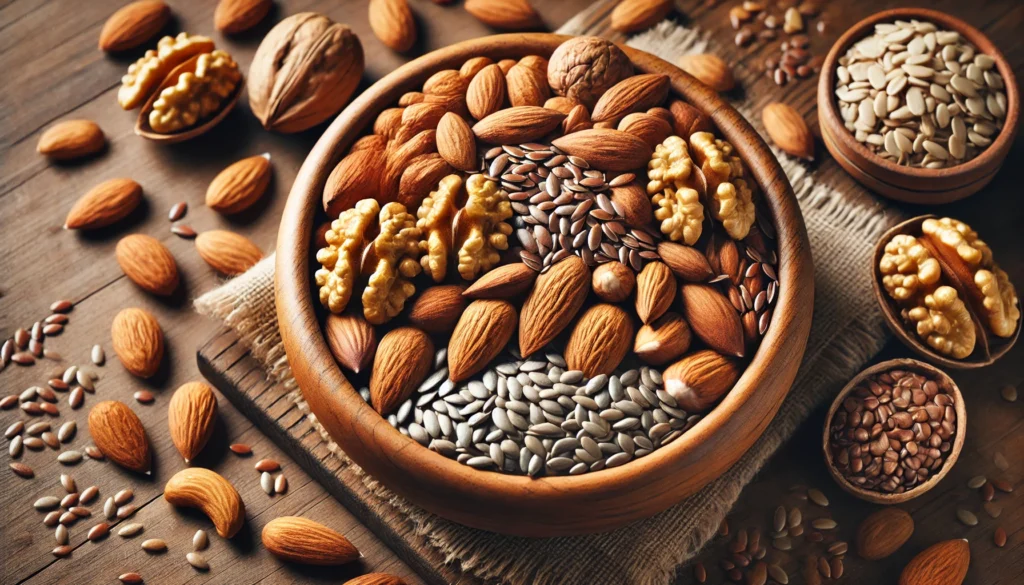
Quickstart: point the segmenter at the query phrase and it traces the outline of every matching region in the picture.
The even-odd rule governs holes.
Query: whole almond
[[[669,105],[669,110],[673,117],[675,134],[682,137],[688,137],[697,132],[714,132],[714,126],[709,117],[691,105],[679,100],[673,100]]]
[[[405,52],[412,48],[416,41],[417,35],[415,22],[407,0],[369,0],[369,24],[375,36],[386,46],[397,52]]]
[[[346,581],[343,585],[407,585],[407,583],[400,577],[384,573],[371,573],[362,575]]]
[[[544,102],[543,107],[561,112],[568,115],[579,104],[573,99],[562,96],[554,96],[549,98]],[[589,118],[589,112],[587,114]]]
[[[662,105],[668,95],[670,85],[668,76],[660,74],[642,74],[628,77],[613,86],[599,98],[591,112],[591,117],[594,122],[618,122],[621,118],[630,113],[643,111],[656,106]]]
[[[115,255],[119,265],[126,276],[141,288],[154,294],[166,296],[171,294],[178,288],[179,276],[176,262],[170,251],[157,239],[145,234],[132,234],[121,239],[116,246]]]
[[[440,155],[448,164],[457,169],[468,172],[477,170],[478,164],[476,146],[476,140],[472,131],[467,122],[463,118],[452,112],[447,112],[440,120],[437,126],[437,148]]]
[[[242,274],[261,260],[263,255],[259,248],[247,238],[239,234],[224,230],[212,230],[198,234],[195,240],[196,248],[201,258],[209,265],[220,273],[231,276]]]
[[[706,53],[684,55],[678,59],[678,64],[680,68],[717,92],[727,92],[735,88],[735,80],[731,69],[725,61],[717,55]]]
[[[623,0],[617,4],[611,15],[611,24],[613,29],[624,34],[628,34],[641,31],[650,27],[665,19],[672,10],[673,4],[671,0]]]
[[[673,133],[673,127],[663,118],[646,113],[634,113],[625,115],[619,123],[617,129],[624,132],[632,134],[654,148]]]
[[[443,106],[435,103],[421,102],[407,107],[403,110],[402,123],[395,136],[394,140],[399,144],[403,143],[423,131],[436,129],[440,120],[446,112]]]
[[[338,315],[331,313],[327,316],[324,326],[325,334],[331,352],[341,365],[356,374],[363,372],[370,364],[374,357],[378,343],[375,329],[361,315],[351,314]]]
[[[634,181],[624,185],[612,188],[611,199],[621,210],[626,223],[632,227],[639,228],[647,226],[653,219],[653,212],[650,198],[643,187]]]
[[[552,144],[570,155],[578,156],[584,159],[594,167],[607,171],[626,171],[645,168],[650,159],[653,149],[642,140],[631,134],[613,129],[593,128],[576,132],[555,139]]]
[[[464,95],[467,89],[468,81],[458,70],[452,69],[443,69],[432,74],[424,83],[422,91],[427,96],[442,96],[451,97]]]
[[[913,558],[900,574],[899,585],[960,585],[963,581],[970,565],[970,548],[967,539],[958,539],[939,542],[926,549]]]
[[[857,530],[856,543],[858,555],[867,560],[873,561],[885,558],[893,554],[906,543],[914,531],[914,521],[910,514],[901,509],[893,507],[887,507],[872,513],[863,520]]]
[[[495,29],[520,31],[539,28],[544,25],[540,17],[527,0],[466,0],[464,7],[467,12],[485,24]]]
[[[428,153],[413,158],[402,173],[398,190],[397,201],[405,205],[407,209],[417,209],[422,201],[432,190],[436,190],[442,178],[454,172],[452,167],[439,153]]]
[[[237,34],[245,31],[257,25],[266,17],[273,5],[272,0],[220,0],[214,12],[214,24],[216,29],[226,34]]]
[[[411,324],[429,333],[439,334],[451,332],[455,327],[466,307],[466,301],[462,294],[465,289],[463,285],[441,285],[428,288],[413,303],[408,315]]]
[[[591,276],[590,270],[582,259],[573,255],[551,266],[548,272],[537,277],[534,287],[521,308],[519,335],[519,348],[524,359],[549,343],[570,324],[589,293]]]
[[[688,325],[681,315],[673,312],[667,312],[659,318],[639,329],[635,338],[633,350],[636,355],[648,364],[657,365],[665,364],[677,359],[689,349],[692,339],[692,335]]]
[[[615,305],[602,303],[594,305],[581,316],[569,337],[565,350],[565,357],[568,369],[582,371],[588,379],[603,374],[611,374],[629,351],[629,342],[633,337],[634,330],[629,315],[622,309]]]
[[[130,373],[142,378],[148,378],[155,374],[161,363],[164,351],[164,339],[162,330],[156,318],[146,311],[138,308],[125,308],[116,315],[111,326],[112,347],[123,365]]]
[[[399,327],[389,332],[381,339],[376,353],[369,383],[369,388],[372,406],[381,416],[386,416],[396,409],[410,396],[429,373],[433,358],[434,350],[433,342],[424,332],[412,327]]]
[[[641,321],[646,324],[658,318],[667,311],[675,299],[677,288],[675,277],[667,265],[661,262],[654,261],[647,264],[637,277],[637,287],[636,310]]]
[[[168,404],[168,423],[172,440],[187,465],[200,453],[212,435],[215,424],[217,409],[217,399],[211,387],[203,382],[190,382],[178,387]]]
[[[501,109],[505,102],[507,84],[505,75],[496,64],[489,64],[481,69],[471,80],[467,89],[466,100],[469,111],[475,119],[480,120]]]
[[[476,280],[462,293],[465,297],[475,299],[510,299],[517,298],[532,286],[538,273],[523,263],[519,262],[497,267],[483,274]]]
[[[379,135],[389,139],[394,138],[397,132],[400,127],[405,107],[394,107],[383,110],[376,118],[373,129],[375,135]],[[350,152],[355,152],[355,148]]]
[[[732,388],[741,373],[736,361],[710,350],[700,350],[684,357],[670,366],[663,372],[664,388],[678,403],[680,407],[691,413],[698,413],[707,410]]]
[[[329,217],[336,218],[342,211],[352,208],[356,202],[376,192],[380,177],[383,173],[385,162],[385,140],[380,140],[379,143],[367,144],[364,148],[351,152],[341,160],[328,177],[323,194],[323,206]]]
[[[401,179],[415,157],[436,152],[436,130],[431,129],[420,132],[401,145],[397,140],[390,143],[385,155],[384,172],[380,175],[377,196],[378,201],[394,201],[398,199]]]
[[[286,516],[273,519],[264,526],[262,533],[262,540],[264,547],[275,556],[285,561],[303,564],[327,566],[346,564],[359,558],[360,553],[352,543],[341,534],[315,521],[300,517]]]
[[[708,346],[723,354],[740,357],[744,356],[745,344],[742,326],[739,315],[728,299],[712,286],[697,284],[684,284],[680,287],[682,300],[683,314],[694,334]]]
[[[467,80],[472,80],[481,71],[486,67],[494,63],[494,61],[488,57],[484,56],[477,56],[469,59],[463,63],[459,70],[460,75]]]
[[[98,45],[100,50],[111,52],[125,51],[140,46],[155,36],[168,23],[171,13],[170,8],[162,0],[138,0],[122,7],[108,18],[101,31]]]
[[[592,128],[593,124],[591,119],[590,114],[585,105],[581,104],[577,104],[568,111],[565,119],[562,124],[563,134],[569,134]]]
[[[471,302],[466,308],[455,327],[448,345],[448,356],[449,378],[455,382],[463,381],[480,371],[503,350],[515,331],[517,322],[516,308],[508,301],[496,299],[482,299]]]
[[[762,110],[762,122],[771,140],[781,149],[790,155],[810,160],[814,158],[814,139],[803,117],[792,107],[782,103],[777,102],[766,105]]]
[[[60,161],[71,160],[91,155],[103,150],[106,144],[106,138],[101,128],[94,122],[90,120],[79,119],[62,121],[50,127],[42,133],[37,144],[37,152],[51,159]]]
[[[507,87],[509,100],[512,106],[542,106],[550,95],[550,90],[547,84],[546,75],[527,65],[519,63],[510,69],[506,76]]]
[[[93,442],[103,455],[120,466],[139,473],[149,474],[151,467],[151,457],[149,445],[142,422],[130,407],[118,401],[104,401],[97,404],[91,409],[88,419],[89,431]]]
[[[125,178],[109,179],[95,186],[78,199],[67,215],[64,226],[65,229],[96,229],[108,226],[124,218],[137,208],[142,199],[142,186],[133,180]]]
[[[196,508],[200,509],[213,523],[218,534],[224,538],[231,538],[240,530],[245,520],[245,509],[243,501],[234,486],[225,478],[213,471],[198,467],[184,468],[175,474],[164,486],[164,498],[170,505]]]
[[[516,144],[540,139],[557,128],[566,116],[559,112],[536,106],[518,106],[499,110],[487,116],[475,124],[472,129],[477,138],[482,141],[493,144]]]
[[[249,208],[261,198],[269,185],[271,174],[270,153],[248,157],[230,165],[218,174],[209,185],[206,194],[206,205],[223,214],[236,214]]]
[[[662,260],[672,271],[677,277],[687,282],[702,282],[711,278],[714,274],[705,256],[692,247],[672,242],[660,242],[658,246],[658,253]]]
[[[623,301],[631,295],[636,285],[636,276],[633,270],[620,262],[614,261],[604,263],[595,268],[592,275],[592,289],[597,296],[603,300],[613,303],[618,303]]]

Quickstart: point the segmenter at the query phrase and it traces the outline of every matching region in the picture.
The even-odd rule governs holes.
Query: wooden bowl
[[[793,382],[809,335],[813,302],[813,269],[805,226],[790,184],[771,151],[749,124],[717,94],[674,66],[646,53],[622,47],[639,71],[669,74],[673,91],[710,116],[726,139],[733,143],[765,194],[767,207],[778,231],[780,295],[768,332],[747,370],[724,400],[692,429],[670,444],[621,467],[576,476],[530,477],[475,470],[423,447],[388,425],[352,388],[329,351],[317,315],[319,303],[313,290],[310,245],[315,227],[324,219],[321,209],[322,190],[329,173],[381,110],[392,106],[404,92],[418,89],[431,74],[444,68],[459,68],[466,59],[484,55],[496,60],[533,54],[548,56],[569,36],[536,33],[500,35],[466,41],[431,53],[406,64],[370,87],[338,116],[312,150],[297,175],[283,215],[277,248],[276,300],[281,332],[291,368],[313,412],[347,454],[371,475],[413,503],[455,522],[493,531],[526,536],[558,536],[608,530],[664,510],[718,478],[744,454],[769,424]]]
[[[934,366],[912,359],[901,358],[882,362],[866,369],[855,376],[838,394],[830,407],[825,421],[823,435],[823,449],[828,469],[834,480],[846,491],[863,500],[878,504],[899,504],[915,498],[934,488],[949,472],[955,464],[962,450],[965,439],[967,425],[966,408],[961,391],[951,377]],[[938,473],[932,476],[922,484],[906,492],[898,494],[888,494],[864,489],[850,483],[836,468],[829,447],[829,440],[831,421],[847,395],[867,377],[894,369],[902,369],[916,372],[936,381],[945,391],[954,397],[957,420],[956,432],[951,450]]]
[[[840,165],[859,182],[876,193],[895,200],[917,204],[938,204],[951,202],[972,195],[988,184],[999,170],[1010,149],[1018,130],[1019,98],[1017,83],[1011,67],[996,46],[980,31],[963,21],[942,12],[920,8],[902,8],[881,11],[859,22],[844,33],[833,46],[825,60],[819,77],[817,103],[820,129],[826,147]],[[855,43],[868,35],[876,24],[897,19],[915,19],[931,21],[943,28],[959,32],[980,51],[993,57],[1006,86],[1008,105],[1004,126],[991,145],[975,158],[957,166],[941,169],[931,169],[901,166],[876,155],[858,141],[844,126],[834,93],[838,60]]]
[[[921,235],[921,224],[927,219],[937,217],[933,215],[923,215],[905,221],[893,227],[884,234],[876,244],[871,266],[874,292],[885,319],[887,325],[897,338],[919,356],[930,362],[949,369],[974,369],[990,365],[1009,351],[1016,344],[1023,323],[1018,322],[1017,329],[1011,338],[994,337],[987,343],[983,342],[980,332],[978,343],[971,355],[963,359],[957,359],[939,354],[922,342],[915,332],[907,328],[894,301],[890,298],[882,283],[882,276],[878,268],[886,244],[897,234]]]

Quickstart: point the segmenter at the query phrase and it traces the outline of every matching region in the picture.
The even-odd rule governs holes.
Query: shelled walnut
[[[648,178],[647,193],[652,196],[652,203],[656,208],[654,214],[656,219],[661,222],[661,230],[671,241],[681,241],[689,246],[697,242],[701,235],[704,215],[692,160],[685,140],[678,136],[671,136],[656,147],[648,167]]]
[[[694,159],[699,164],[706,181],[710,207],[713,217],[721,222],[730,236],[735,239],[740,240],[746,237],[755,220],[755,210],[750,186],[744,177],[744,166],[740,158],[733,154],[733,146],[726,141],[716,138],[709,132],[699,132],[690,136],[690,144]]]
[[[354,207],[343,211],[338,218],[332,222],[325,234],[326,246],[317,252],[316,259],[322,266],[315,274],[315,280],[319,288],[319,298],[321,303],[333,313],[340,314],[344,311],[350,299],[359,272],[361,256],[371,228],[375,221],[380,210],[378,202],[373,199],[365,199],[356,203]]]
[[[380,213],[380,232],[371,245],[371,251],[375,266],[362,297],[364,317],[370,324],[382,324],[399,314],[404,307],[405,301],[415,293],[415,285],[410,281],[422,271],[419,261],[419,243],[421,232],[417,226],[415,217],[407,211],[403,204],[391,202],[384,205]]]
[[[210,53],[201,54],[196,61],[194,71],[183,71],[174,84],[163,89],[148,115],[150,126],[154,131],[161,133],[172,133],[191,127],[201,120],[217,112],[239,84],[241,77],[238,66],[227,52],[216,50]]]
[[[473,280],[497,265],[500,260],[499,252],[508,249],[508,238],[512,233],[512,228],[506,220],[512,217],[512,210],[506,193],[499,188],[496,182],[488,179],[482,174],[474,174],[466,181],[467,193],[467,205],[460,211],[456,221],[456,237],[459,245],[458,258],[458,270],[464,279]]]

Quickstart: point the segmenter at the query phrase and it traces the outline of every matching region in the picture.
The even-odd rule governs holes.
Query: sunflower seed
[[[284,474],[278,474],[274,482],[274,492],[277,494],[283,494],[287,491],[288,485],[287,479]]]
[[[161,552],[167,549],[166,541],[158,538],[148,539],[141,543],[141,548],[148,552]]]
[[[110,526],[107,522],[102,522],[89,529],[87,536],[87,540],[94,542],[103,538],[109,533]]]
[[[41,511],[46,511],[57,507],[60,503],[60,499],[55,496],[45,496],[36,500],[33,505],[34,508]]]
[[[52,552],[53,555],[58,558],[64,558],[70,555],[73,551],[73,547],[66,545],[62,545],[53,549]]]
[[[122,573],[118,578],[122,583],[129,584],[138,584],[143,582],[143,578],[139,573],[135,572]]]
[[[201,551],[206,549],[209,541],[208,536],[205,530],[199,529],[201,530],[197,530],[193,537],[192,542],[194,552],[195,551]]]
[[[75,421],[67,421],[61,425],[57,433],[57,437],[61,442],[66,443],[72,439],[76,435],[77,425]]]
[[[810,501],[820,506],[825,507],[829,506],[829,501],[822,491],[814,488],[810,488],[807,492],[807,495]]]
[[[58,545],[67,545],[69,541],[69,532],[66,526],[62,524],[58,524],[55,530],[55,538]]]
[[[193,551],[186,554],[186,561],[194,568],[201,571],[209,570],[210,566],[205,556],[198,552]]]
[[[23,440],[20,435],[16,435],[11,441],[9,445],[9,456],[12,458],[16,458],[20,457],[23,451]]]
[[[978,519],[976,515],[972,512],[966,509],[962,508],[958,508],[956,511],[956,515],[959,521],[965,525],[970,526],[974,526],[978,524]]]
[[[68,494],[71,494],[77,492],[77,488],[75,480],[71,476],[67,474],[60,474],[60,482],[62,486]]]
[[[7,428],[5,432],[5,438],[10,439],[22,433],[25,428],[24,422],[19,420],[13,423]]]
[[[60,505],[61,508],[70,509],[78,505],[79,501],[79,494],[74,492],[66,494],[61,500]]]
[[[143,525],[140,523],[130,523],[123,526],[118,530],[117,535],[126,538],[134,536],[140,533],[143,529]]]
[[[57,458],[57,461],[65,465],[74,465],[81,461],[82,457],[82,452],[75,450],[71,450],[69,451],[65,451],[59,454]]]
[[[115,502],[113,497],[108,497],[104,504],[103,509],[104,514],[107,519],[112,519],[116,518],[117,506]]]
[[[265,471],[261,473],[260,480],[260,485],[264,492],[269,495],[273,494],[274,492],[273,476],[268,472]]]

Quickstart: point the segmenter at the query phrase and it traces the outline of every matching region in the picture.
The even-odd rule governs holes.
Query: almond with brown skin
[[[586,377],[591,378],[598,375],[612,373],[629,351],[629,341],[633,336],[634,330],[629,315],[622,309],[615,305],[602,303],[593,306],[581,316],[570,335],[565,350],[565,359],[569,369],[582,371]]]
[[[814,139],[803,117],[792,107],[782,103],[776,102],[766,105],[762,110],[762,122],[769,137],[778,147],[788,154],[805,159],[812,160],[814,156]]]
[[[539,275],[532,290],[523,305],[520,317],[519,340],[519,348],[524,359],[541,349],[550,342],[569,325],[581,307],[589,292],[591,275],[590,270],[582,259],[573,255],[553,265],[547,273]]]
[[[130,407],[118,401],[104,401],[97,404],[91,409],[88,419],[89,431],[93,442],[103,455],[120,466],[139,473],[148,474],[151,468],[151,459],[150,448],[142,422]]]
[[[112,345],[122,364],[130,373],[142,378],[148,378],[155,374],[161,363],[164,351],[164,339],[162,330],[156,318],[146,311],[138,308],[125,308],[114,317],[111,328]]]
[[[456,383],[467,379],[480,371],[504,349],[515,331],[518,317],[514,306],[507,301],[496,299],[482,299],[471,302],[461,316],[452,334],[448,347],[448,356],[449,378]]]
[[[468,84],[468,80],[462,76],[458,70],[452,69],[445,69],[432,74],[424,83],[422,92],[428,96],[460,96],[465,94]]]
[[[661,262],[654,261],[647,264],[637,277],[637,287],[636,310],[641,321],[646,324],[659,317],[666,312],[675,299],[677,285],[674,275],[667,265]]]
[[[472,80],[478,73],[488,66],[494,63],[494,61],[488,57],[483,56],[479,56],[468,59],[459,69],[459,74],[468,81]]]
[[[346,564],[359,558],[360,554],[354,545],[343,535],[313,520],[294,516],[277,517],[266,524],[262,532],[262,541],[266,549],[278,558],[289,562],[312,565],[329,566]]]
[[[721,353],[732,356],[743,357],[745,352],[744,335],[739,315],[728,299],[712,286],[697,284],[682,284],[681,289],[683,315],[689,324],[694,334],[708,346]]]
[[[413,158],[403,172],[400,180],[397,201],[405,205],[407,209],[416,210],[425,197],[433,190],[437,189],[438,184],[442,178],[454,172],[453,168],[437,153],[428,153]]]
[[[374,197],[377,193],[380,177],[383,173],[385,162],[385,141],[381,140],[379,144],[375,143],[367,143],[364,148],[351,152],[341,160],[328,177],[323,194],[323,206],[329,217],[336,218],[342,211],[352,208],[357,201],[369,197]]]
[[[893,507],[887,507],[874,512],[865,518],[858,527],[856,539],[857,552],[860,557],[870,561],[880,560],[893,554],[906,543],[914,532],[914,521],[910,514],[901,509]]]
[[[242,274],[261,260],[263,255],[259,248],[247,238],[239,234],[224,230],[211,230],[198,235],[195,240],[196,248],[201,258],[209,265],[217,271],[225,275],[231,276]]]
[[[417,37],[416,25],[407,0],[369,0],[369,24],[375,36],[386,46],[397,52],[406,52],[415,44]]]
[[[440,155],[448,164],[457,169],[468,172],[477,170],[478,164],[475,138],[471,129],[466,121],[455,113],[449,112],[442,116],[437,126],[437,148]]]
[[[569,134],[593,128],[593,124],[590,117],[590,114],[585,105],[581,104],[577,104],[570,109],[567,114],[565,119],[562,124],[563,134]]]
[[[272,0],[220,0],[214,12],[214,24],[216,29],[226,34],[237,34],[245,31],[257,25],[266,17],[273,5]]]
[[[67,215],[64,226],[65,229],[96,229],[108,226],[124,218],[137,208],[142,200],[142,187],[136,181],[125,178],[109,179],[92,188],[77,201]]]
[[[82,119],[78,120],[66,120],[53,125],[42,133],[37,144],[37,152],[53,160],[64,161],[85,157],[100,152],[106,145],[105,135],[99,126],[93,121]]]
[[[467,89],[466,102],[470,113],[476,120],[481,120],[501,109],[505,102],[507,84],[505,75],[496,64],[489,64],[481,69],[471,80]]]
[[[570,155],[579,156],[595,167],[608,171],[617,172],[633,170],[646,167],[654,150],[642,140],[631,134],[613,129],[593,128],[572,133],[555,139],[552,144]]]
[[[371,573],[356,577],[345,582],[343,585],[407,585],[407,583],[400,577],[384,573]]]
[[[616,122],[629,113],[641,112],[653,107],[663,104],[668,95],[669,89],[669,79],[666,75],[658,74],[642,74],[628,77],[612,87],[600,97],[591,112],[591,117],[594,122]]]
[[[671,0],[623,0],[617,4],[611,15],[611,24],[613,29],[624,34],[629,34],[641,31],[651,27],[667,17],[672,10],[673,4]]]
[[[421,131],[404,143],[398,143],[397,140],[390,143],[385,153],[384,172],[379,176],[378,201],[388,202],[397,200],[399,191],[401,177],[415,158],[422,155],[436,152],[436,130],[430,129]]]
[[[658,246],[658,253],[662,260],[672,271],[677,277],[687,282],[702,282],[711,278],[714,274],[705,256],[692,247],[672,242],[660,242]]]
[[[900,574],[899,585],[958,585],[962,584],[968,570],[970,562],[970,548],[967,539],[957,539],[940,542],[926,549],[913,558]]]
[[[335,358],[341,365],[354,373],[358,374],[366,370],[373,359],[377,348],[377,337],[375,329],[361,315],[351,314],[338,315],[331,313],[326,318],[324,329],[328,345]]]
[[[423,102],[407,106],[402,113],[402,124],[395,135],[394,140],[399,144],[404,143],[424,130],[434,130],[446,112],[444,106],[434,103]]]
[[[562,96],[554,96],[549,98],[544,102],[543,107],[561,112],[568,115],[573,108],[579,105],[575,100]]]
[[[375,135],[383,136],[387,139],[393,139],[401,125],[402,118],[404,113],[404,106],[384,109],[376,118],[373,129]],[[350,152],[355,152],[354,147]]]
[[[518,31],[536,29],[544,26],[540,17],[527,0],[466,0],[464,7],[467,12],[485,24],[496,29],[503,30]]]
[[[132,234],[121,239],[116,246],[115,255],[119,265],[126,276],[142,289],[154,294],[165,296],[172,294],[178,288],[179,276],[176,262],[170,251],[157,239],[145,234]]]
[[[708,409],[720,399],[737,381],[741,372],[737,362],[711,350],[700,350],[685,357],[670,366],[663,373],[665,390],[676,400],[680,407],[691,413],[700,413]]]
[[[689,349],[692,339],[692,335],[688,325],[681,315],[673,312],[667,312],[656,320],[640,328],[635,338],[633,350],[638,357],[647,363],[653,365],[663,365],[679,358]]]
[[[188,465],[201,451],[212,435],[215,424],[217,409],[217,399],[211,387],[203,382],[189,382],[179,387],[175,392],[168,406],[168,423],[172,441]]]
[[[597,296],[603,300],[613,303],[618,303],[623,301],[631,295],[636,285],[636,276],[633,270],[620,262],[612,261],[600,265],[594,269],[592,277],[592,289]]]
[[[685,55],[679,58],[678,63],[679,67],[712,89],[717,92],[727,92],[735,88],[735,80],[731,69],[725,61],[717,55],[706,53]]]
[[[426,377],[430,370],[434,354],[434,345],[430,338],[421,330],[411,327],[399,327],[389,332],[380,340],[371,373],[369,385],[371,404],[376,411],[383,416],[390,414],[415,391],[417,387]]]
[[[465,297],[473,299],[511,299],[516,298],[527,291],[533,284],[538,273],[521,262],[499,266],[483,274],[462,293]]]
[[[180,470],[165,484],[164,497],[167,502],[174,506],[198,508],[212,521],[218,534],[224,538],[232,538],[241,528],[245,519],[245,509],[243,501],[235,488],[226,478],[206,468],[193,467]]]
[[[680,100],[674,100],[669,105],[669,109],[674,119],[674,126],[675,134],[682,137],[688,137],[697,132],[713,132],[714,128],[710,118],[694,107]]]
[[[98,45],[100,50],[111,52],[126,51],[140,46],[155,36],[169,21],[171,14],[170,8],[162,0],[138,0],[122,7],[108,18],[101,31]]]
[[[650,198],[643,187],[635,181],[624,185],[611,188],[611,199],[622,211],[623,216],[627,224],[635,228],[641,228],[650,224],[653,219],[653,212]]]
[[[269,152],[264,154],[245,158],[227,167],[214,178],[206,191],[206,202],[207,206],[223,214],[236,214],[248,209],[262,197],[270,183],[271,169]]]
[[[509,100],[512,106],[542,106],[550,95],[550,90],[547,84],[546,75],[539,72],[535,69],[518,62],[517,65],[513,66],[506,75]]]
[[[518,144],[539,139],[556,129],[566,116],[559,112],[536,106],[519,106],[502,109],[485,117],[474,125],[472,129],[477,138],[482,141],[493,144]]]
[[[460,285],[441,285],[428,288],[413,303],[408,315],[411,324],[429,333],[439,334],[451,332],[455,327],[466,307],[467,302],[463,296],[464,286]]]
[[[653,149],[674,132],[672,126],[662,118],[646,113],[633,113],[625,116],[619,123],[617,129],[634,135],[644,141]]]

